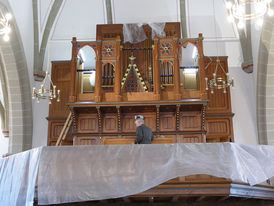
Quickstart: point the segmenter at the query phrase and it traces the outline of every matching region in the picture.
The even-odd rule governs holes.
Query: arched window
[[[103,66],[102,79],[102,86],[105,92],[106,91],[111,92],[113,91],[114,81],[114,67],[111,63],[107,63]]]
[[[174,80],[173,81],[174,73],[173,64],[169,61],[162,61],[160,65],[160,81],[162,85],[172,85]]]
[[[188,43],[181,47],[180,58],[179,57],[180,66],[180,83],[183,87],[184,85],[184,90],[190,90],[188,91],[195,90],[199,90],[199,61],[198,50],[196,46],[191,43]]]
[[[95,70],[96,60],[95,61],[96,56],[95,51],[89,46],[85,46],[79,50],[77,57],[77,65],[78,83],[79,93],[93,93],[95,90],[95,80],[96,68]]]

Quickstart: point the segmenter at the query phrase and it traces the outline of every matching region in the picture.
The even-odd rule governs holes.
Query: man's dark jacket
[[[152,135],[152,130],[148,127],[146,125],[142,124],[142,125],[136,128],[136,137],[135,144],[151,144],[151,143],[154,138],[153,133]]]

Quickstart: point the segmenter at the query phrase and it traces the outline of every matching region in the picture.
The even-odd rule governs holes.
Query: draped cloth
[[[0,205],[7,206],[33,206],[33,201],[34,197],[36,180],[37,176],[39,161],[40,156],[42,148],[37,148],[31,150],[14,155],[4,158],[0,159]]]
[[[143,41],[147,39],[147,37],[143,28],[144,23],[141,23],[137,24],[123,24],[123,29],[124,43],[128,42],[133,43],[138,43]],[[152,30],[152,40],[156,34],[159,37],[163,37],[166,35],[164,31],[165,25],[165,23],[148,23]]]
[[[262,145],[245,145],[233,143],[189,143],[185,144],[116,145],[102,146],[104,145],[84,146],[41,147],[11,156],[6,158],[0,159],[0,205],[32,205],[35,192],[35,183],[37,179],[38,197],[38,204],[43,205],[106,199],[111,198],[117,198],[140,193],[169,180],[181,176],[185,176],[199,174],[205,174],[218,177],[229,178],[233,181],[239,181],[253,185],[261,183],[274,176],[274,147]]]
[[[274,176],[274,164],[272,164],[274,157],[274,147],[270,146],[258,146],[242,145],[231,143],[215,143],[207,144],[201,143],[195,144],[172,144],[128,145],[105,146],[101,145],[95,146],[59,147],[48,147],[43,149],[40,163],[38,179],[38,198],[39,204],[55,204],[69,202],[76,202],[92,200],[99,200],[111,198],[117,198],[140,193],[169,180],[181,176],[185,176],[199,174],[204,174],[233,179],[231,181],[241,181],[254,185],[262,182]]]

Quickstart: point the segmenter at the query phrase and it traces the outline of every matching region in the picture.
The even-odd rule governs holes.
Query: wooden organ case
[[[65,145],[124,144],[132,143],[135,138],[134,116],[138,114],[144,116],[145,122],[152,130],[155,136],[154,143],[183,143],[206,142],[220,142],[233,141],[233,133],[230,91],[228,87],[225,94],[222,90],[217,90],[212,94],[206,90],[205,77],[211,78],[216,66],[216,57],[206,57],[203,53],[203,39],[202,34],[193,39],[181,39],[180,23],[165,23],[165,37],[152,36],[152,29],[147,25],[142,27],[148,39],[138,43],[124,43],[123,30],[123,25],[97,25],[97,32],[96,41],[85,42],[79,41],[74,37],[72,41],[72,57],[70,61],[52,62],[52,79],[57,88],[61,90],[61,102],[52,101],[49,114],[48,145],[55,145],[69,112],[72,111],[72,125],[65,140],[61,143]],[[223,67],[228,73],[227,57],[219,57]],[[225,73],[219,72],[216,76],[225,77]],[[84,54],[89,51],[89,55]]]

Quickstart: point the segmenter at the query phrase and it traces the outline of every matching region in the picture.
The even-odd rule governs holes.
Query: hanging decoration
[[[47,64],[46,73],[45,77],[39,89],[37,89],[34,87],[33,86],[32,97],[34,99],[36,99],[37,103],[39,103],[41,99],[49,100],[49,104],[51,104],[51,100],[57,98],[57,102],[60,102],[60,90],[56,90],[56,85],[54,85],[51,79],[49,72],[49,67],[50,63],[49,56],[49,48],[48,50],[48,60]],[[49,86],[49,88],[45,88],[47,87],[48,84]]]
[[[240,29],[244,28],[244,21],[248,20],[257,19],[256,21],[256,25],[261,26],[262,26],[263,22],[263,17],[267,12],[268,16],[273,16],[274,13],[270,6],[270,4],[272,0],[234,0],[234,4],[230,1],[226,1],[226,6],[229,12],[228,20],[229,22],[233,22],[238,19],[237,27]]]
[[[221,62],[219,56],[217,40],[216,38],[216,47],[217,55],[215,71],[212,75],[214,76],[212,77],[214,78],[210,79],[207,77],[205,77],[206,86],[206,90],[211,90],[211,94],[214,94],[214,90],[217,89],[221,89],[223,90],[223,94],[224,93],[228,92],[226,91],[227,87],[234,86],[234,82],[233,78],[231,79],[230,80],[229,73],[227,73],[221,64]],[[216,0],[212,0],[213,2],[214,20],[215,32],[215,36],[217,36],[216,22],[215,11],[215,6],[214,1]],[[225,77],[221,76],[217,76],[218,71],[220,68],[225,75]],[[211,60],[205,68],[206,69],[213,61]]]

